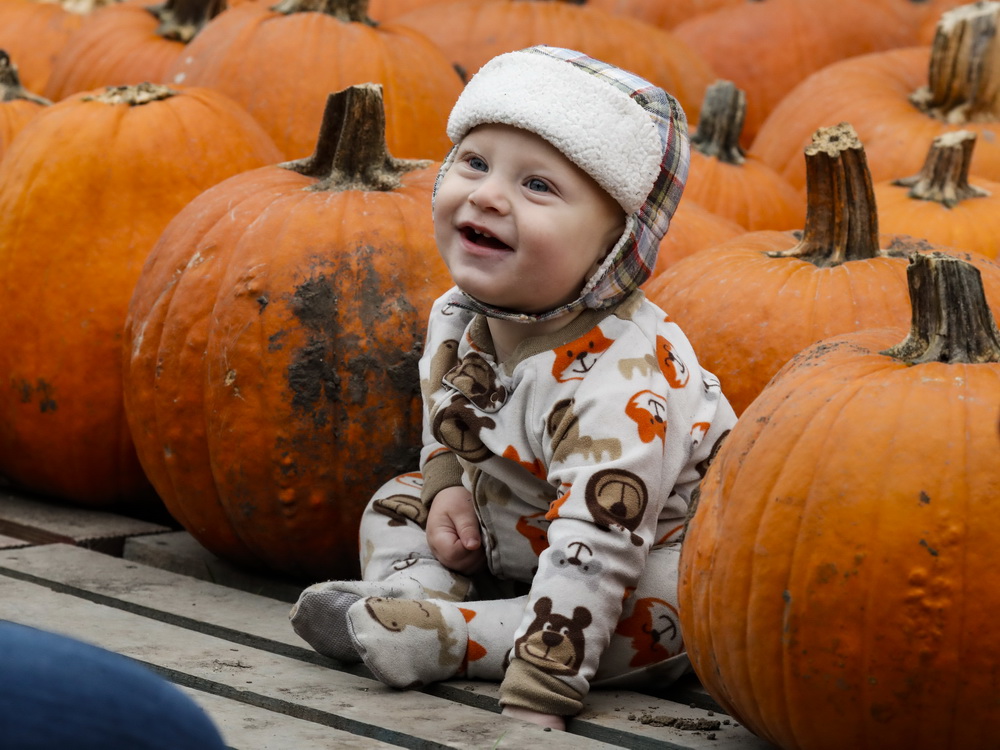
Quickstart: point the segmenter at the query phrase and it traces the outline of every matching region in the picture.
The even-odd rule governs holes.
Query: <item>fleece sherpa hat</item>
[[[572,50],[544,45],[495,56],[470,79],[452,110],[447,127],[448,136],[456,145],[476,125],[495,123],[511,125],[540,135],[586,172],[621,205],[627,215],[623,233],[593,277],[587,280],[577,300],[553,310],[533,315],[489,306],[467,295],[461,305],[492,317],[527,322],[551,319],[583,306],[599,310],[618,302],[647,280],[654,266],[659,245],[682,194],[690,159],[686,117],[675,97],[637,75]],[[450,167],[456,150],[452,149],[440,169],[438,182]]]

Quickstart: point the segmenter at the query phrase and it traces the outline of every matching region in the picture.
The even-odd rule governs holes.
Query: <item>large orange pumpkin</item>
[[[54,58],[50,75],[43,93],[52,100],[59,100],[71,94],[101,87],[165,81],[167,70],[202,27],[225,7],[225,0],[167,0],[163,4],[147,6],[129,2],[119,2],[97,9],[86,17],[79,28],[71,34]]]
[[[874,192],[879,211],[880,226],[887,232],[906,233],[925,238],[937,244],[957,247],[980,253],[987,257],[996,258],[1000,252],[1000,182],[977,177],[970,179],[969,170],[977,135],[971,131],[951,131],[935,138],[919,174],[874,184]]]
[[[238,174],[197,197],[166,228],[136,284],[124,331],[125,408],[142,464],[173,516],[210,551],[234,562],[312,579],[357,576],[357,529],[362,509],[383,480],[417,468],[421,419],[417,365],[431,302],[451,285],[433,240],[430,205],[436,164],[392,159],[385,151],[381,91],[367,84],[332,95],[313,158]]]
[[[746,108],[746,95],[730,81],[720,80],[712,84],[706,92],[696,129],[691,137],[691,165],[684,191],[685,199],[693,200],[709,210],[733,221],[748,230],[789,229],[800,227],[805,217],[805,196],[768,165],[751,153],[747,153],[740,144]]]
[[[4,51],[0,50],[0,156],[1,158],[14,136],[43,108],[51,104],[51,102],[28,91],[21,85],[17,68]]]
[[[261,127],[232,101],[214,91],[143,85],[76,95],[44,109],[15,138],[0,164],[0,292],[6,302],[0,325],[0,472],[23,489],[87,505],[106,505],[145,496],[150,488],[136,459],[124,414],[120,358],[121,332],[131,291],[144,261],[164,227],[184,205],[208,187],[235,173],[278,160],[281,154]]]
[[[870,329],[829,338],[795,356],[737,422],[706,473],[680,556],[679,594],[682,634],[694,668],[709,693],[747,728],[785,750],[963,750],[995,747],[1000,710],[996,682],[1000,667],[1000,636],[995,619],[1000,606],[1000,574],[995,561],[1000,542],[1000,450],[1000,337],[975,269],[957,258],[915,255],[909,267],[913,328]]]
[[[912,33],[896,21],[895,14],[873,0],[839,0],[834,5],[827,0],[768,0],[764,2],[746,2],[699,15],[674,27],[673,34],[701,55],[720,77],[734,82],[747,95],[747,108],[743,136],[744,145],[751,144],[761,124],[791,88],[811,74],[838,60],[911,43]],[[814,126],[833,124],[847,118],[843,117]]]
[[[367,0],[285,0],[280,3],[249,2],[232,7],[215,17],[191,42],[167,74],[167,81],[216,88],[239,102],[264,125],[288,159],[302,158],[310,154],[328,94],[351,85],[372,82],[382,85],[385,93],[386,139],[391,152],[401,158],[443,159],[450,146],[445,130],[448,115],[463,86],[461,78],[440,50],[422,34],[393,22],[377,25],[366,16]]]
[[[494,56],[538,44],[545,44],[573,49],[634,72],[669,91],[678,99],[691,121],[696,121],[705,90],[715,78],[714,72],[701,56],[674,34],[630,17],[613,15],[596,7],[581,5],[570,0],[452,0],[413,11],[396,18],[394,22],[417,30],[426,35],[469,77]]]
[[[702,14],[711,12],[720,8],[743,3],[747,0],[671,0],[667,3],[663,0],[585,0],[588,4],[614,14],[629,16],[664,29],[671,29],[680,23]]]
[[[1000,181],[1000,99],[995,94],[996,70],[1000,69],[1000,38],[997,33],[1000,19],[1000,2],[981,2],[960,7],[942,14],[933,46],[906,48],[864,55],[830,64],[793,88],[770,113],[751,145],[752,151],[801,189],[806,179],[800,155],[815,128],[846,120],[854,126],[867,149],[872,177],[876,182],[918,172],[928,143],[942,132],[967,128],[979,134],[980,140],[971,167],[973,173]]]
[[[686,331],[704,365],[720,378],[723,389],[738,414],[743,412],[777,371],[797,352],[823,338],[859,329],[905,324],[908,317],[905,271],[909,255],[937,248],[926,240],[906,235],[880,234],[870,175],[865,164],[865,150],[848,124],[820,129],[805,155],[810,177],[804,231],[750,231],[718,246],[698,252],[658,274],[647,286],[646,293]],[[1000,310],[1000,265],[985,257],[962,252],[982,270],[991,302]]]

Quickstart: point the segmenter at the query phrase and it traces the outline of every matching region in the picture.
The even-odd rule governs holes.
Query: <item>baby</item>
[[[665,686],[689,669],[677,617],[677,570],[684,525],[693,493],[717,447],[736,419],[714,376],[701,368],[684,333],[637,288],[649,277],[661,239],[680,200],[690,158],[685,116],[676,99],[640,77],[572,50],[537,46],[495,57],[471,79],[451,113],[447,132],[455,145],[441,167],[432,204],[437,245],[456,286],[433,305],[420,369],[424,411],[424,440],[418,472],[394,478],[375,493],[360,527],[362,580],[317,583],[304,591],[290,614],[294,630],[320,652],[347,663],[362,660],[381,681],[401,689],[458,676],[499,681],[503,713],[562,730],[592,687]]]

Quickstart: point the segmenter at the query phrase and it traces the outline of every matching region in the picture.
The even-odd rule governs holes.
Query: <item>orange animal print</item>
[[[635,654],[630,662],[630,666],[639,667],[657,663],[681,652],[681,642],[677,610],[666,601],[655,598],[641,598],[636,601],[632,614],[618,623],[615,633],[630,638]]]
[[[469,638],[465,657],[461,666],[460,672],[467,672],[468,663],[479,660],[487,655],[486,649],[479,643]],[[471,610],[459,607],[459,610],[467,623],[476,617],[477,613]]]
[[[657,358],[660,369],[670,385],[675,388],[682,388],[687,384],[690,374],[686,366],[673,352],[672,345],[665,337],[657,336]]]
[[[550,504],[549,508],[546,512],[544,516],[546,520],[551,521],[559,518],[559,510],[564,503],[570,498],[571,485],[562,485],[566,487],[566,489],[564,493]]]
[[[694,441],[700,443],[711,426],[711,422],[695,422],[691,428],[691,435]]]
[[[601,354],[609,348],[614,342],[603,334],[599,327],[595,327],[584,336],[555,350],[555,360],[552,366],[553,377],[559,382],[566,382],[572,380],[581,380],[592,367]]]
[[[626,415],[636,423],[640,439],[645,443],[651,442],[657,437],[664,441],[667,427],[666,418],[666,412],[667,408],[666,399],[652,391],[644,390],[635,394],[629,401],[625,408]]]
[[[530,462],[522,461],[517,450],[514,446],[508,446],[504,451],[502,455],[503,457],[516,463],[521,466],[534,476],[540,479],[545,480],[547,473],[539,458]]]
[[[515,525],[516,531],[528,540],[535,555],[538,556],[548,548],[547,529],[548,524],[544,523],[545,511],[534,514],[520,517]]]

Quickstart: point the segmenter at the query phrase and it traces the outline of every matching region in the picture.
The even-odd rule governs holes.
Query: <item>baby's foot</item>
[[[290,612],[289,617],[294,631],[319,653],[329,656],[345,664],[351,664],[361,661],[358,651],[352,642],[347,617],[347,609],[361,598],[358,594],[324,587],[322,583],[304,590]]]

